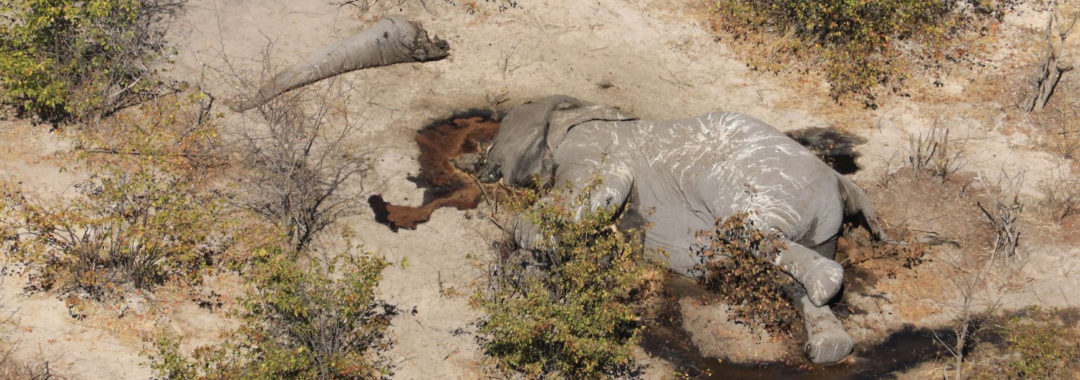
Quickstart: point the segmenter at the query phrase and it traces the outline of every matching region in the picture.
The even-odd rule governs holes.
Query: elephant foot
[[[817,258],[807,269],[800,280],[806,290],[810,301],[815,306],[823,306],[833,298],[840,291],[843,284],[843,267],[837,262],[823,258]]]
[[[814,331],[808,331],[808,340],[806,346],[806,353],[813,364],[825,364],[839,362],[848,356],[853,350],[854,342],[850,335],[839,326],[830,328],[819,328]]]
[[[803,295],[798,302],[802,308],[807,334],[806,352],[811,362],[815,364],[823,364],[839,362],[853,352],[854,342],[850,335],[844,330],[843,326],[828,307],[814,306],[807,297]]]

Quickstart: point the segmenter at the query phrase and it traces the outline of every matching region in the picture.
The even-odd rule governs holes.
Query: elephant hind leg
[[[840,291],[843,281],[843,267],[835,261],[825,257],[813,250],[797,243],[784,239],[785,248],[780,251],[776,258],[775,264],[787,273],[794,279],[803,286],[810,301],[817,306],[823,306]]]
[[[796,286],[787,286],[784,291],[794,302],[795,306],[799,309],[803,316],[807,333],[806,353],[811,362],[818,364],[835,363],[845,358],[853,351],[854,341],[837,318],[827,306],[817,306],[812,303],[806,293]]]

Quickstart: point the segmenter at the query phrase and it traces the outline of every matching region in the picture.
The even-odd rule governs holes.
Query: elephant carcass
[[[778,233],[785,246],[774,262],[803,287],[793,297],[806,317],[809,357],[815,363],[837,362],[849,354],[854,343],[825,304],[842,288],[842,268],[833,258],[844,215],[862,213],[875,237],[887,240],[863,191],[794,140],[759,120],[737,113],[715,112],[694,118],[663,121],[636,120],[614,109],[565,96],[552,96],[513,108],[504,119],[479,176],[487,182],[503,178],[511,186],[555,182],[555,186],[567,186],[577,192],[599,175],[601,183],[590,191],[589,203],[574,211],[579,214],[603,207],[620,207],[627,201],[651,226],[645,233],[646,247],[662,249],[667,255],[662,259],[676,272],[693,277],[702,245],[696,234],[714,228],[716,220],[744,212],[754,227]],[[513,228],[516,241],[526,249],[538,249],[538,228],[520,217]]]
[[[319,52],[284,70],[262,85],[257,93],[234,101],[231,107],[234,111],[240,112],[260,106],[284,92],[337,75],[356,70],[402,63],[431,61],[443,59],[449,55],[449,44],[437,36],[429,37],[428,32],[416,23],[397,17],[390,17],[381,20],[359,33],[338,41]]]

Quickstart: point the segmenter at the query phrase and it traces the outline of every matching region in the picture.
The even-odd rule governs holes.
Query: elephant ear
[[[488,154],[488,160],[499,165],[499,174],[513,184],[526,184],[533,175],[541,175],[554,165],[549,160],[546,140],[550,118],[554,110],[560,108],[573,108],[582,102],[567,96],[553,96],[525,103],[512,109],[503,119],[498,133],[495,138]]]
[[[618,108],[581,101],[574,103],[560,103],[553,108],[549,117],[546,139],[548,149],[552,150],[560,144],[571,129],[576,126],[591,121],[624,121],[637,119],[619,112]]]

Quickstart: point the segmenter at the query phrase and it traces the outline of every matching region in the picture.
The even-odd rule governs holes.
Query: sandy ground
[[[286,66],[384,15],[405,15],[450,42],[453,56],[443,61],[395,66],[345,74],[340,78],[355,89],[348,108],[365,119],[359,143],[371,148],[377,165],[366,181],[365,193],[379,193],[392,204],[418,204],[422,192],[405,179],[418,171],[413,133],[430,120],[464,108],[496,106],[503,109],[539,96],[560,93],[617,106],[641,118],[676,118],[723,109],[751,114],[783,130],[838,125],[870,140],[858,149],[865,155],[855,179],[872,193],[879,178],[902,165],[909,134],[927,130],[935,123],[948,123],[955,135],[967,137],[965,170],[995,183],[1004,169],[1026,168],[1024,197],[1039,197],[1038,185],[1067,162],[1032,147],[1029,135],[1009,132],[1029,128],[1023,121],[1003,117],[1009,100],[992,103],[943,102],[929,96],[889,97],[877,111],[833,104],[821,80],[795,83],[788,77],[750,71],[729,46],[717,42],[704,17],[705,7],[674,0],[531,0],[450,3],[442,0],[408,1],[402,6],[363,13],[325,1],[259,0],[192,0],[171,34],[179,55],[168,75],[195,84],[223,99],[237,94],[222,78],[227,62],[246,76],[258,70],[264,48],[275,63]],[[367,248],[400,265],[388,268],[380,290],[382,297],[406,311],[393,320],[392,333],[397,342],[389,353],[399,379],[483,378],[485,365],[471,332],[477,316],[464,298],[444,296],[446,288],[465,290],[478,276],[469,255],[484,257],[498,231],[481,218],[465,218],[466,212],[442,209],[415,231],[392,232],[365,213],[345,221]],[[62,301],[46,295],[23,296],[18,280],[3,284],[4,307],[21,311],[6,333],[19,342],[19,355],[44,357],[62,364],[57,368],[73,378],[148,378],[151,373],[142,361],[140,334],[103,327],[104,321],[70,319]],[[48,194],[69,194],[77,176],[58,172],[53,153],[67,149],[56,136],[13,122],[1,122],[0,177],[24,181],[28,190]],[[1069,291],[1080,285],[1077,264],[1080,250],[1055,240],[1028,240],[1023,248],[1032,255],[1023,273],[1032,279],[1026,291],[1008,297],[1013,307],[1034,302],[1064,306],[1075,305]],[[142,325],[172,324],[199,341],[211,340],[226,323],[219,315],[181,304]],[[948,315],[938,303],[935,310],[892,319],[896,304],[851,321],[858,339],[880,339],[882,329],[910,321],[942,321]],[[942,216],[901,215],[884,213],[889,224],[931,230]],[[959,99],[978,85],[959,78],[944,87]],[[650,365],[645,378],[661,378],[671,372],[667,364],[641,356]],[[1038,11],[1010,18],[1010,28],[1037,26]],[[246,117],[223,109],[227,125],[238,125]],[[901,297],[907,290],[897,283],[881,285]],[[695,337],[695,341],[728,342],[731,338]],[[868,296],[864,303],[880,303]]]

